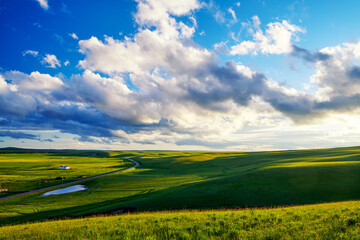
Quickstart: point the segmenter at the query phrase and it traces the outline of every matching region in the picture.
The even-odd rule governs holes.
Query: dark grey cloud
[[[172,122],[163,118],[157,123],[149,124],[145,124],[132,121],[131,120],[127,121],[115,118],[108,115],[93,107],[80,107],[77,105],[67,105],[63,106],[53,105],[48,106],[39,106],[36,112],[31,112],[24,117],[20,117],[15,115],[0,113],[0,124],[5,128],[19,130],[24,129],[41,130],[45,129],[50,130],[59,130],[64,133],[76,134],[81,137],[76,139],[80,141],[99,143],[99,140],[94,139],[93,137],[102,138],[101,143],[108,144],[112,143],[115,141],[130,144],[129,140],[120,138],[111,131],[116,130],[122,130],[127,133],[136,133],[140,131],[150,131],[163,128],[165,129],[172,124]],[[19,132],[3,131],[1,136],[3,135],[22,138],[34,139],[39,140],[39,136],[28,134],[20,134]],[[53,139],[44,139],[43,141],[51,142]],[[9,134],[14,133],[13,136]]]
[[[37,135],[32,134],[18,131],[0,131],[0,137],[9,137],[15,139],[24,139],[39,140],[39,136]]]
[[[331,110],[339,112],[343,112],[350,111],[356,108],[360,107],[360,94],[354,94],[356,95],[346,96],[336,96],[332,98],[328,101],[316,102],[314,109],[319,110]]]
[[[41,141],[46,142],[55,142],[51,139],[41,139]]]
[[[348,76],[352,79],[359,81],[360,81],[360,67],[358,66],[352,66],[348,71]]]
[[[218,111],[228,111],[218,104],[228,100],[232,100],[236,103],[243,106],[247,106],[252,97],[258,95],[262,95],[266,89],[265,83],[266,79],[264,75],[260,73],[256,73],[249,77],[238,71],[234,62],[226,62],[224,66],[220,66],[216,64],[208,65],[207,74],[201,77],[206,78],[210,77],[214,79],[213,81],[207,81],[204,79],[200,88],[194,88],[194,86],[188,86],[187,93],[188,93],[184,98],[195,102],[201,106],[208,109]],[[204,72],[204,69],[200,70]]]
[[[236,64],[232,62],[228,62],[223,66],[219,66],[214,64],[208,65],[205,71],[209,73],[206,77],[212,76],[215,81],[203,81],[204,85],[197,89],[191,86],[187,89],[187,94],[185,98],[196,103],[201,106],[212,111],[219,111],[227,112],[227,109],[220,103],[230,100],[242,106],[248,106],[251,99],[256,96],[260,96],[264,101],[269,103],[273,108],[287,116],[296,122],[306,122],[325,115],[329,112],[336,111],[348,111],[360,107],[360,100],[358,95],[348,95],[334,96],[325,101],[321,101],[317,99],[312,95],[300,92],[296,94],[291,94],[284,89],[267,85],[268,79],[262,73],[255,73],[250,77],[243,74],[236,69]],[[330,55],[321,53],[311,53],[307,50],[295,46],[297,53],[307,61],[315,62],[316,61],[329,61],[329,66],[331,66],[332,58]],[[354,66],[348,71],[347,75],[355,81],[360,80],[360,67]],[[342,88],[351,88],[352,82],[345,79]]]
[[[267,84],[268,80],[264,74],[255,72],[250,76],[238,71],[234,62],[227,62],[224,66],[214,65],[208,65],[207,72],[209,73],[205,77],[211,76],[214,80],[212,81],[203,81],[205,85],[201,85],[201,88],[197,89],[191,86],[187,89],[187,95],[183,98],[192,101],[205,108],[214,111],[226,112],[229,110],[220,103],[230,100],[241,106],[248,106],[250,101],[256,96],[259,96],[277,110],[294,119],[298,120],[302,115],[305,119],[309,115],[314,114],[316,103],[313,96],[308,94],[300,93],[296,95],[291,95],[280,88],[272,87]]]
[[[308,50],[295,45],[293,45],[293,50],[290,55],[301,58],[306,61],[309,62],[325,61],[330,59],[331,56],[330,55],[319,52],[315,52],[313,53]]]
[[[289,116],[296,116],[298,117],[302,115],[306,116],[311,113],[314,108],[315,102],[312,96],[305,94],[294,95],[292,96],[281,91],[280,90],[268,88],[265,92],[264,97],[263,95],[264,100],[268,102],[277,110],[284,113]]]

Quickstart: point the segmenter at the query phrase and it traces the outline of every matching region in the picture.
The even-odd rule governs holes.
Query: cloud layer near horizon
[[[285,87],[244,65],[230,61],[220,66],[216,52],[201,47],[193,41],[193,36],[196,31],[196,21],[191,14],[202,6],[197,0],[177,1],[139,0],[135,18],[139,30],[134,36],[119,40],[109,37],[102,41],[95,37],[79,41],[80,52],[85,56],[79,63],[84,72],[67,79],[61,75],[53,76],[35,71],[30,74],[14,71],[3,72],[0,76],[0,122],[2,127],[8,130],[59,130],[65,133],[71,133],[79,136],[79,140],[103,143],[166,143],[213,146],[222,141],[224,146],[234,145],[234,141],[227,142],[231,134],[238,132],[245,126],[264,126],[277,124],[279,120],[290,119],[295,123],[308,123],[327,116],[327,114],[350,112],[360,107],[360,67],[355,64],[360,61],[360,42],[324,48],[315,53],[294,45],[296,34],[305,30],[286,21],[269,23],[264,34],[258,17],[253,17],[253,22],[249,29],[254,41],[244,41],[231,47],[231,55],[258,54],[287,54],[304,59],[314,65],[315,73],[310,80],[317,88],[314,95]],[[47,54],[43,62],[53,69],[61,65],[56,56]],[[11,131],[3,131],[1,136],[15,137]],[[192,24],[186,24],[177,17],[188,18]],[[34,136],[18,135],[18,138],[37,138]]]

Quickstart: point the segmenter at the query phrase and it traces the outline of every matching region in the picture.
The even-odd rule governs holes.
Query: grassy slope
[[[189,212],[185,211],[132,214],[119,216],[90,218],[82,219],[58,221],[4,227],[0,228],[0,239],[358,239],[360,234],[360,201],[342,202],[329,204],[313,205],[273,209],[263,209]]]
[[[187,208],[213,208],[292,205],[360,199],[360,147],[348,148],[294,151],[238,153],[206,152],[109,152],[109,155],[119,158],[131,158],[141,163],[140,168],[127,173],[114,175],[90,181],[86,183],[90,190],[82,192],[44,198],[37,195],[0,202],[0,224],[5,224],[28,221],[38,221],[53,217],[79,216],[95,212],[99,213],[113,209],[124,207],[136,207],[138,211],[180,209]]]

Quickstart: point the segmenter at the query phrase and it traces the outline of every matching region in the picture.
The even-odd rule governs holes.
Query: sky
[[[358,13],[360,2],[347,0],[292,1],[270,0],[182,0],[89,0],[85,1],[63,0],[0,0],[0,147],[10,147],[58,149],[171,150],[212,150],[247,151],[321,148],[359,145],[360,133],[360,17]]]

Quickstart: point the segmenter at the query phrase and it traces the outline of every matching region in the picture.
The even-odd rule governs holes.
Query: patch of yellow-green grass
[[[343,161],[319,162],[311,162],[304,161],[300,162],[282,163],[278,164],[264,167],[264,169],[279,168],[287,168],[306,167],[318,167],[325,166],[344,165],[356,165],[360,164],[360,161]]]
[[[360,201],[355,201],[347,202],[269,209],[262,209],[199,211],[186,211],[156,212],[103,217],[56,221],[10,226],[0,228],[0,239],[358,239],[360,235]]]

